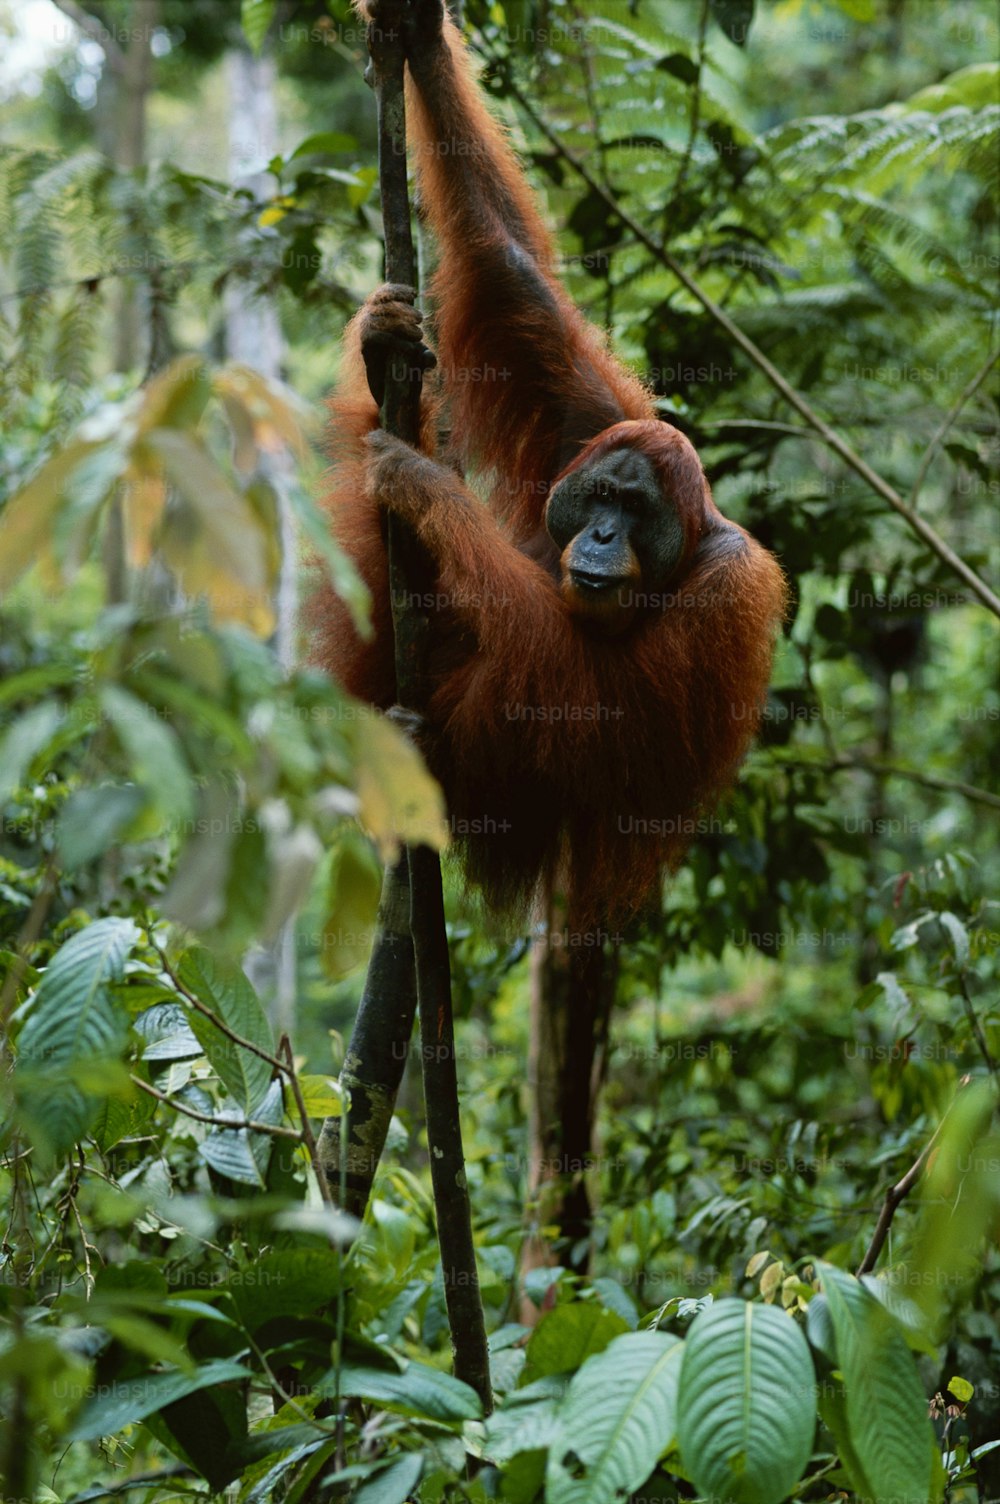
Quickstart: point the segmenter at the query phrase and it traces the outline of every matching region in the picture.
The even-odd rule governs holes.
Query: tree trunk
[[[269,53],[256,58],[246,47],[235,47],[226,54],[225,66],[228,94],[229,173],[233,183],[263,197],[268,191],[267,173],[257,170],[279,151],[275,61]],[[228,359],[250,366],[273,381],[281,380],[286,345],[274,299],[258,296],[247,284],[230,278],[224,290],[225,346]],[[292,476],[291,460],[285,450],[258,458],[259,473],[277,496],[282,558],[277,595],[274,647],[280,666],[288,673],[296,659],[297,601],[295,532],[288,492]],[[264,1000],[276,1032],[293,1035],[295,1026],[296,962],[294,922],[289,921],[270,945],[254,948],[244,960],[245,971]]]
[[[127,28],[128,41],[121,69],[117,76],[114,155],[115,166],[123,173],[135,174],[145,166],[147,151],[147,101],[152,82],[152,63],[151,38],[159,19],[159,0],[133,0]],[[144,340],[141,319],[140,278],[129,275],[119,279],[115,325],[114,363],[118,371],[129,371],[139,363]],[[145,236],[140,224],[133,227],[138,231],[138,243],[145,247]],[[130,233],[127,243],[132,243],[134,238]]]

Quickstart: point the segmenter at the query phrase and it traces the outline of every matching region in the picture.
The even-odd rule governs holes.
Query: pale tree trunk
[[[136,174],[145,166],[147,149],[147,102],[152,83],[152,64],[151,38],[159,20],[159,0],[133,0],[128,23],[128,42],[121,69],[117,74],[118,92],[115,125],[114,160],[119,171]],[[139,362],[144,342],[142,324],[142,299],[140,278],[127,276],[120,279],[117,300],[114,355],[115,369],[128,372]]]
[[[247,48],[234,48],[225,55],[225,68],[229,105],[229,171],[232,182],[262,198],[269,190],[270,178],[258,169],[278,152],[278,134],[275,62],[271,55],[254,56]],[[281,378],[285,347],[277,307],[270,297],[255,296],[249,285],[230,278],[225,287],[225,346],[228,359],[250,366],[273,381]],[[292,475],[290,458],[283,452],[259,457],[260,473],[276,493],[280,525],[282,558],[276,605],[275,651],[283,669],[289,671],[295,662],[297,602],[295,537],[289,494]],[[296,977],[295,931],[293,922],[287,922],[272,945],[255,948],[244,960],[246,972],[267,1003],[275,1030],[293,1035],[295,1020]]]

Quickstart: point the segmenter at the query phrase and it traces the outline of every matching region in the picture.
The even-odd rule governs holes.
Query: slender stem
[[[311,1164],[324,1204],[332,1207],[335,1203],[326,1175],[324,1166],[318,1152],[317,1143],[306,1107],[288,1036],[283,1034],[279,1047],[283,1050],[287,1060],[287,1074],[300,1116],[301,1126],[301,1136],[309,1154]]]
[[[1000,809],[1000,797],[982,788],[899,765],[876,762],[843,754],[816,759],[772,754],[772,760],[782,766],[831,772],[859,771],[879,776],[899,778],[933,790],[956,793],[969,800],[993,808]]]
[[[304,1137],[298,1130],[278,1125],[267,1124],[251,1119],[225,1119],[198,1111],[160,1091],[134,1073],[130,1073],[130,1080],[142,1091],[185,1116],[223,1130],[239,1130],[244,1129],[302,1142]]]
[[[897,1209],[918,1181],[932,1149],[936,1143],[955,1104],[955,1097],[920,1154],[903,1177],[887,1191],[873,1235],[857,1272],[859,1278],[873,1269],[888,1235]]]
[[[921,488],[930,465],[938,449],[959,416],[963,408],[976,392],[1000,357],[1000,349],[993,351],[965,387],[928,444],[921,461],[911,490],[910,505],[915,509]]]

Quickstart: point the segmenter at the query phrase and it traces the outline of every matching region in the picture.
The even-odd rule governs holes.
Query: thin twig
[[[225,1037],[238,1046],[246,1049],[271,1065],[273,1069],[284,1075],[288,1073],[288,1067],[279,1057],[236,1032],[212,1009],[183,984],[164,953],[154,940],[150,940],[153,948],[159,957],[164,970],[176,989],[192,1007],[212,1022]]]
[[[286,1056],[288,1063],[288,1077],[300,1116],[301,1124],[301,1136],[309,1154],[311,1164],[324,1204],[331,1207],[337,1204],[331,1192],[324,1168],[318,1153],[317,1143],[306,1107],[288,1036],[283,1034],[279,1046]]]
[[[992,352],[964,389],[928,444],[921,461],[911,490],[910,501],[911,507],[916,508],[919,493],[930,465],[940,445],[954,424],[966,404],[976,392],[1000,357],[1000,349]]]
[[[901,1179],[887,1190],[874,1232],[864,1256],[856,1272],[859,1278],[874,1268],[890,1230],[897,1209],[916,1184],[931,1152],[941,1134],[945,1124],[957,1100],[956,1095],[931,1137],[911,1167]]]
[[[507,78],[511,94],[556,152],[616,214],[622,223],[650,253],[667,268],[744,353],[788,403],[795,409],[833,452],[904,519],[910,528],[957,576],[963,580],[989,610],[1000,618],[1000,598],[927,522],[822,418],[802,395],[660,241],[646,231],[611,193],[560,139],[512,79]]]
[[[186,1105],[160,1091],[134,1073],[130,1073],[130,1080],[144,1092],[185,1116],[223,1130],[249,1130],[304,1143],[303,1136],[298,1130],[278,1125],[267,1124],[251,1119],[222,1118],[201,1112]]]
[[[976,1012],[971,998],[969,994],[964,969],[960,969],[958,979],[965,1011],[976,1042],[984,1061],[995,1081],[998,1071],[998,1063],[990,1051],[981,1022]]]
[[[814,759],[806,757],[791,757],[772,752],[772,761],[781,766],[830,772],[859,771],[879,776],[899,778],[936,791],[956,793],[969,800],[993,808],[1000,809],[1000,797],[982,788],[895,764],[875,762],[845,754]]]

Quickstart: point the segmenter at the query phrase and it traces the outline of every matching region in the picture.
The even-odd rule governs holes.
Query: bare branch
[[[845,753],[815,759],[807,757],[785,756],[779,753],[771,753],[772,760],[781,765],[832,772],[859,771],[877,776],[899,778],[933,790],[956,793],[969,800],[993,808],[1000,809],[1000,797],[980,787],[896,764],[884,763],[851,756]]]
[[[298,1130],[278,1125],[272,1125],[251,1119],[222,1118],[201,1112],[186,1105],[160,1091],[134,1073],[130,1073],[130,1080],[141,1090],[182,1115],[224,1130],[247,1130],[302,1142],[304,1137]]]

